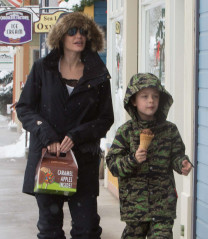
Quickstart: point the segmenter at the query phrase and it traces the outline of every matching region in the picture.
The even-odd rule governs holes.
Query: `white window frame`
[[[139,58],[138,65],[139,72],[146,72],[146,60],[147,62],[146,56],[146,52],[145,52],[147,48],[146,47],[146,33],[149,32],[145,29],[146,23],[146,15],[147,11],[151,9],[159,6],[163,4],[164,4],[165,6],[166,2],[165,0],[144,0],[140,2],[139,9],[139,29],[138,33],[139,45],[139,50],[138,54]]]

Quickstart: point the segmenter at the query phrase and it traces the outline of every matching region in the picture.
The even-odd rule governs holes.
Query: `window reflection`
[[[145,56],[146,62],[145,62],[146,67],[145,67],[147,72],[150,72],[158,76],[158,77],[164,84],[165,70],[165,7],[164,5],[160,5],[160,6],[150,9],[146,11],[145,27],[146,31],[146,45],[146,51],[145,49],[146,58]]]

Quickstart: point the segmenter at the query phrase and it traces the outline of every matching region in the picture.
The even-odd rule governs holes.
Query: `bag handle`
[[[64,158],[63,156],[60,158],[68,160],[72,158],[74,161],[78,169],[78,166],[77,161],[72,150],[71,149],[66,153],[65,154]],[[59,158],[55,155],[50,154],[47,149],[48,148],[44,148],[42,149],[42,153],[41,162],[45,156],[49,157],[50,158],[56,159]]]
[[[57,158],[56,154],[52,154],[48,152],[47,148],[43,148],[42,151],[42,158],[48,156],[46,157],[52,158],[56,158],[56,159],[60,157],[60,158],[65,159],[71,159],[71,158],[70,151],[72,155],[72,151],[70,150],[66,152],[68,153],[60,153],[60,156],[58,157]]]

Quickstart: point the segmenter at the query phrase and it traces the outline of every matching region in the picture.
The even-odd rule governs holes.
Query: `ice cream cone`
[[[154,134],[150,131],[152,130],[146,129],[144,130],[140,133],[140,143],[139,148],[146,150],[147,150],[151,142],[154,137]]]
[[[140,134],[140,146],[139,147],[143,149],[147,150],[151,142],[154,137],[154,135],[150,135]]]
[[[9,42],[12,43],[20,43],[20,38],[16,39],[9,38]]]

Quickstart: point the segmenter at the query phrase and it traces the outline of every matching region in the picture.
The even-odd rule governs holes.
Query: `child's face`
[[[144,89],[143,89],[137,93],[136,94],[135,98],[132,102],[132,103],[137,109],[139,115],[142,120],[145,120],[150,121],[155,119],[155,117],[154,116],[158,108],[159,104],[159,97],[160,95],[158,90],[153,88],[146,88]]]

